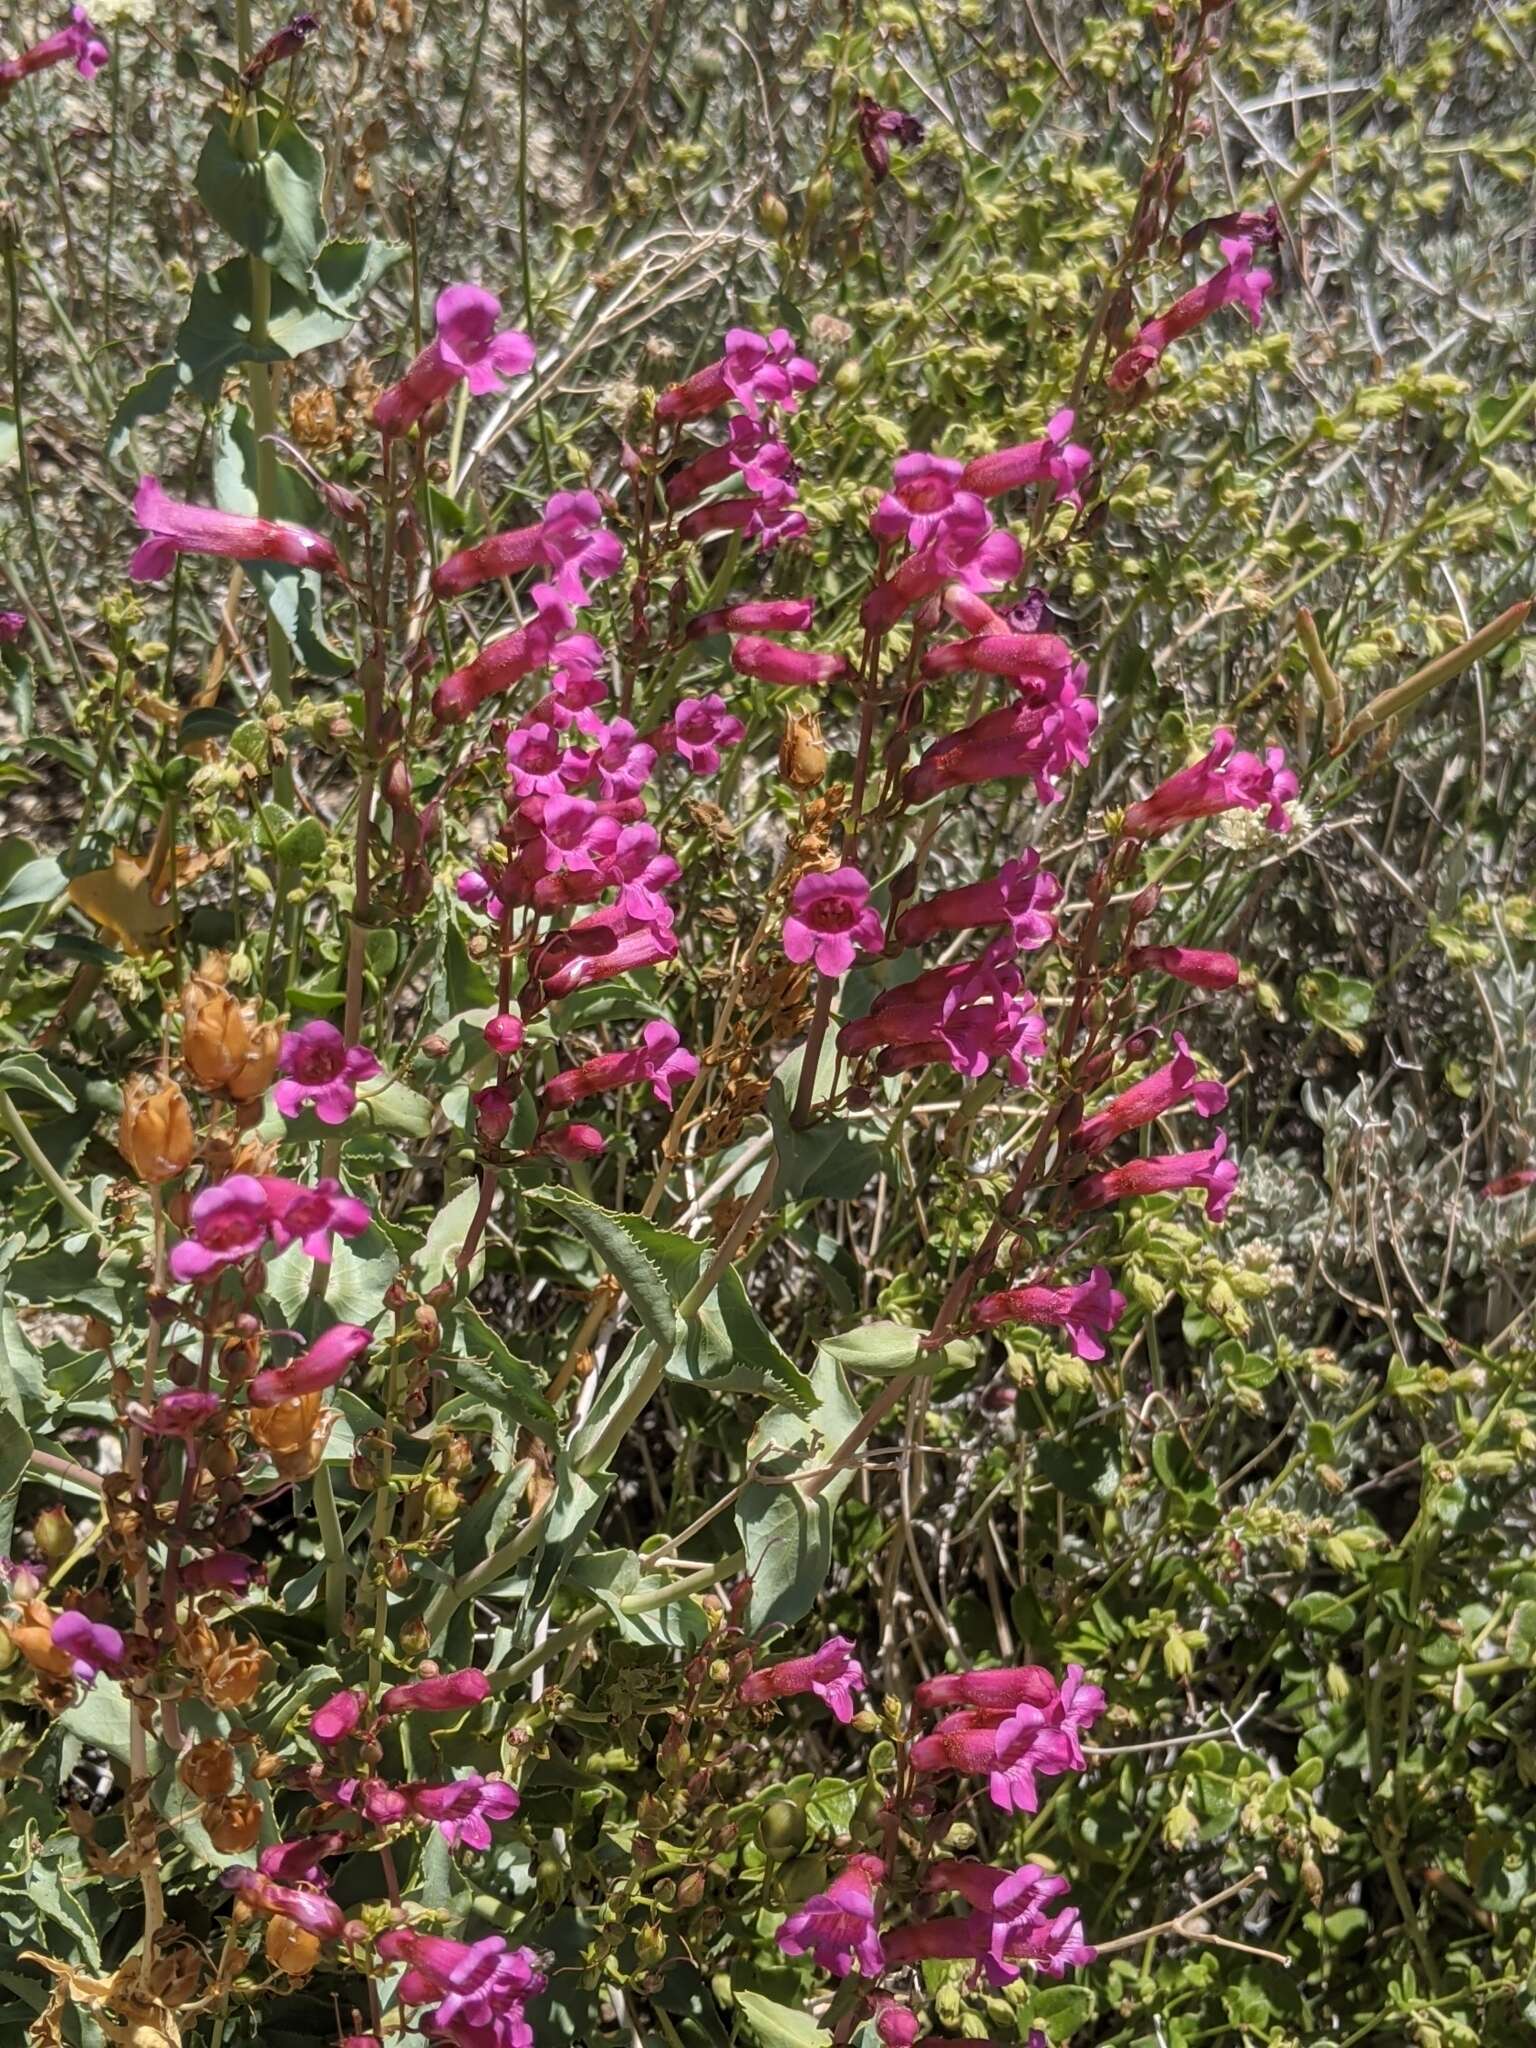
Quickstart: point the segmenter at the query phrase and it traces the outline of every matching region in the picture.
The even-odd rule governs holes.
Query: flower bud
[[[202,1810],[203,1825],[213,1846],[223,1854],[240,1854],[253,1846],[260,1836],[262,1821],[262,1806],[251,1794],[240,1792],[228,1797],[208,1802]]]
[[[779,769],[784,781],[796,791],[806,791],[817,785],[826,775],[828,756],[818,717],[813,714],[791,713],[787,716],[779,750]]]
[[[118,1149],[141,1180],[153,1184],[163,1183],[185,1171],[193,1158],[194,1140],[188,1103],[178,1084],[168,1079],[159,1081],[148,1075],[137,1075],[125,1087],[118,1136]]]
[[[760,224],[766,233],[778,238],[782,236],[789,224],[789,212],[782,198],[770,190],[764,193],[759,201],[758,214]]]
[[[234,1785],[236,1770],[234,1754],[226,1742],[218,1739],[206,1739],[196,1743],[184,1753],[177,1767],[177,1775],[182,1785],[195,1796],[207,1802],[222,1801]]]

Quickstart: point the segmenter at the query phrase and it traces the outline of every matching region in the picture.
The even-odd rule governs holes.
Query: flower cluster
[[[680,427],[736,406],[726,423],[726,439],[694,456],[671,474],[664,489],[669,513],[685,513],[677,528],[682,538],[692,540],[717,532],[740,532],[766,550],[807,529],[805,518],[795,507],[797,494],[794,463],[788,446],[774,431],[773,414],[796,410],[800,395],[818,382],[816,366],[796,352],[789,331],[779,328],[766,337],[746,329],[731,329],[720,359],[662,394],[656,405],[657,423]],[[727,481],[741,485],[739,490],[701,500]]]
[[[1276,282],[1272,271],[1253,267],[1260,247],[1277,248],[1281,236],[1277,210],[1272,207],[1262,214],[1243,215],[1224,223],[1234,230],[1219,239],[1224,266],[1156,316],[1141,325],[1132,344],[1114,360],[1107,379],[1115,391],[1132,392],[1139,387],[1173,342],[1186,336],[1225,306],[1238,306],[1256,329],[1261,324],[1264,301]]]

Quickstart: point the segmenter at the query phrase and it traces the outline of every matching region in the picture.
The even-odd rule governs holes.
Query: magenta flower
[[[567,1122],[541,1130],[532,1149],[537,1154],[560,1159],[571,1164],[586,1164],[602,1156],[607,1142],[602,1132],[592,1125],[576,1122]]]
[[[600,727],[592,736],[601,742],[589,758],[603,799],[637,795],[649,783],[657,758],[656,747],[640,739],[632,722],[620,717]]]
[[[933,677],[972,670],[1008,678],[1024,689],[1051,691],[1072,671],[1074,657],[1070,648],[1057,634],[990,632],[959,641],[940,644],[925,654],[921,665],[924,676]]]
[[[463,380],[474,395],[484,395],[498,388],[502,381],[525,374],[535,363],[535,348],[527,334],[514,330],[497,330],[501,309],[499,298],[477,286],[456,283],[440,292],[435,304],[436,337],[413,361],[403,378],[379,397],[373,409],[373,420],[387,438],[404,434]]]
[[[787,412],[797,409],[799,393],[813,388],[820,379],[815,365],[794,353],[793,337],[784,329],[776,329],[767,337],[737,327],[726,332],[724,356],[662,393],[656,408],[657,420],[679,424],[707,416],[733,400],[754,420],[764,405],[776,405]]]
[[[320,570],[336,570],[340,565],[333,545],[322,536],[295,524],[198,506],[170,498],[153,475],[140,478],[133,505],[135,519],[146,535],[131,560],[129,574],[136,581],[158,581],[171,572],[178,554],[198,554],[245,561],[270,562]]]
[[[883,542],[903,541],[919,549],[943,529],[944,516],[954,503],[964,466],[957,460],[922,451],[911,451],[898,458],[893,466],[893,489],[883,497],[869,523],[872,535]]]
[[[475,1705],[489,1696],[490,1687],[484,1671],[474,1668],[422,1678],[387,1689],[380,1703],[380,1712],[389,1715],[407,1711],[456,1711]]]
[[[978,1863],[941,1860],[930,1865],[924,1877],[924,1890],[957,1893],[976,1909],[969,1923],[972,1934],[985,1933],[985,1946],[977,1955],[988,1981],[997,1988],[1015,1980],[1020,1972],[1016,1956],[1029,1945],[1048,1918],[1043,1908],[1069,1891],[1069,1880],[1029,1863],[1008,1872]]]
[[[318,1019],[283,1035],[279,1055],[280,1079],[273,1088],[273,1100],[284,1118],[294,1119],[310,1106],[322,1123],[333,1127],[344,1123],[355,1107],[357,1083],[374,1077],[382,1070],[376,1057],[362,1046],[348,1046],[336,1025]]]
[[[74,1678],[88,1689],[102,1672],[112,1672],[120,1666],[125,1652],[124,1638],[118,1630],[106,1624],[93,1622],[80,1611],[71,1609],[56,1615],[51,1622],[52,1646],[71,1659]]]
[[[922,2032],[922,2024],[918,2015],[881,1993],[876,2006],[875,2023],[877,2037],[883,2048],[913,2048]]]
[[[301,1243],[306,1256],[320,1263],[330,1263],[334,1234],[351,1239],[367,1229],[371,1213],[361,1200],[344,1194],[337,1179],[325,1177],[313,1189],[277,1176],[262,1176],[261,1185],[267,1194],[271,1215],[271,1236],[279,1250],[296,1241]]]
[[[749,600],[697,615],[688,622],[685,635],[691,640],[721,632],[744,633],[770,633],[801,632],[809,629],[814,615],[814,604],[810,598],[792,599]]]
[[[285,1365],[260,1371],[250,1383],[249,1398],[253,1407],[272,1407],[280,1402],[329,1388],[339,1382],[372,1341],[367,1329],[347,1323],[337,1323],[321,1335],[317,1340]]]
[[[28,627],[27,615],[22,611],[0,610],[0,646],[14,644],[24,636]]]
[[[1238,305],[1256,329],[1261,323],[1264,299],[1275,283],[1272,272],[1253,268],[1256,241],[1250,236],[1223,238],[1220,244],[1225,266],[1139,328],[1134,344],[1117,358],[1108,374],[1108,385],[1119,392],[1134,389],[1148,374],[1172,342],[1188,334],[1226,305]],[[1278,240],[1277,227],[1266,238]]]
[[[820,685],[837,679],[847,673],[848,663],[841,655],[792,648],[759,636],[740,636],[732,643],[731,666],[740,674],[779,687],[806,687]]]
[[[957,1073],[976,1078],[1000,1061],[1016,1084],[1028,1080],[1028,1064],[1042,1055],[1045,1044],[1045,1026],[1012,958],[1000,940],[978,960],[963,960],[925,972],[877,997],[867,1015],[844,1026],[838,1036],[838,1048],[848,1056],[882,1047],[880,1070],[888,1073],[935,1062],[949,1063]]]
[[[486,1778],[473,1770],[456,1781],[440,1785],[412,1784],[405,1788],[414,1815],[434,1825],[450,1848],[462,1845],[485,1852],[492,1846],[491,1825],[513,1817],[521,1803],[517,1789],[501,1780]]]
[[[73,62],[80,76],[89,81],[110,57],[109,46],[90,18],[83,5],[73,5],[67,26],[0,65],[0,99],[21,79],[64,62]]]
[[[190,1204],[189,1235],[171,1251],[169,1265],[172,1276],[179,1281],[195,1283],[211,1279],[228,1267],[261,1253],[266,1243],[271,1223],[271,1205],[266,1184],[251,1175],[237,1174],[199,1191]]]
[[[1081,486],[1093,464],[1089,449],[1070,440],[1075,414],[1069,409],[1062,409],[1050,420],[1043,439],[1003,449],[968,462],[961,480],[963,488],[986,500],[1009,491],[1045,484],[1053,485],[1055,498],[1081,505]]]
[[[1098,723],[1097,705],[1079,693],[1080,666],[1047,696],[1021,698],[932,743],[914,768],[907,772],[904,786],[909,803],[920,803],[945,790],[993,780],[1032,779],[1041,802],[1050,803],[1061,799],[1060,779],[1088,761],[1090,741]]]
[[[794,466],[788,445],[773,437],[765,424],[739,415],[730,421],[727,441],[707,450],[672,474],[664,488],[668,507],[676,512],[696,503],[709,489],[737,475],[750,495],[770,505],[784,504],[795,498]]]
[[[855,1853],[823,1892],[814,1896],[783,1921],[775,1936],[782,1951],[789,1956],[811,1955],[817,1966],[841,1978],[855,1968],[867,1978],[877,1978],[885,1966],[875,1906],[875,1888],[884,1880],[884,1865],[877,1856]]]
[[[1264,761],[1251,754],[1236,751],[1233,733],[1220,728],[1213,733],[1210,751],[1202,760],[1164,780],[1150,797],[1129,807],[1122,826],[1128,837],[1147,839],[1158,837],[1182,824],[1237,808],[1266,811],[1266,824],[1275,832],[1288,831],[1291,822],[1282,805],[1297,794],[1297,777],[1285,767],[1284,751],[1278,747],[1268,749]]]
[[[249,1906],[267,1915],[284,1917],[325,1940],[339,1940],[346,1926],[346,1916],[338,1906],[321,1892],[280,1883],[259,1870],[248,1866],[232,1865],[221,1872],[220,1881],[226,1888],[237,1891]]]
[[[1023,562],[1022,548],[1014,536],[996,527],[983,501],[973,493],[958,490],[927,544],[911,553],[885,581],[875,586],[864,601],[860,616],[867,627],[882,631],[895,624],[905,612],[955,581],[976,593],[1000,589],[1019,575]]]
[[[1002,1810],[1035,1814],[1039,1804],[1038,1778],[1059,1775],[1071,1767],[1072,1746],[1063,1733],[1049,1723],[1046,1710],[1023,1703],[1005,1717],[995,1713],[968,1709],[948,1716],[933,1733],[918,1740],[910,1751],[913,1768],[921,1773],[957,1772],[962,1775],[987,1775],[990,1799]]]
[[[804,874],[794,887],[782,933],[783,951],[794,964],[813,962],[818,973],[837,979],[849,971],[860,953],[871,956],[883,950],[883,929],[879,915],[869,903],[870,885],[858,868],[844,867],[831,871]]]
[[[1174,1033],[1175,1058],[1124,1091],[1102,1110],[1083,1122],[1075,1134],[1075,1142],[1087,1153],[1103,1151],[1115,1139],[1150,1122],[1188,1100],[1202,1118],[1216,1117],[1226,1106],[1229,1094],[1223,1083],[1199,1080],[1197,1067],[1182,1033]]]
[[[1211,1221],[1219,1221],[1229,1205],[1239,1178],[1239,1166],[1226,1156],[1227,1136],[1219,1132],[1212,1146],[1194,1151],[1146,1157],[1083,1178],[1073,1190],[1074,1206],[1080,1210],[1106,1206],[1126,1198],[1157,1193],[1199,1189],[1206,1193],[1206,1215]]]
[[[724,699],[717,692],[701,697],[685,697],[678,702],[672,718],[657,736],[658,748],[664,744],[682,760],[693,774],[704,776],[716,774],[721,766],[721,747],[739,743],[746,733],[742,720],[727,711]]]
[[[1004,1714],[1024,1703],[1044,1708],[1053,1705],[1060,1695],[1054,1677],[1044,1666],[1027,1666],[946,1673],[918,1684],[914,1693],[914,1703],[920,1710],[967,1706]]]
[[[441,723],[462,723],[483,703],[545,665],[563,660],[570,664],[567,675],[590,675],[590,661],[602,659],[597,643],[573,632],[576,616],[573,609],[550,583],[533,585],[534,619],[489,643],[470,663],[446,676],[435,691],[432,705],[434,717]]]
[[[1235,957],[1225,952],[1195,949],[1178,946],[1142,946],[1131,949],[1127,956],[1127,967],[1133,973],[1151,971],[1161,972],[1188,985],[1219,991],[1233,988],[1241,977],[1241,965]]]
[[[182,1568],[181,1577],[184,1588],[194,1593],[215,1591],[239,1597],[266,1577],[263,1568],[240,1552],[224,1550],[185,1564]]]
[[[323,1747],[335,1747],[349,1737],[358,1727],[367,1704],[366,1695],[358,1689],[348,1689],[330,1695],[312,1715],[309,1727],[311,1737]]]
[[[1114,1329],[1125,1311],[1125,1297],[1112,1287],[1107,1269],[1095,1266],[1088,1281],[1065,1287],[1031,1285],[991,1294],[976,1302],[970,1315],[974,1328],[988,1329],[1017,1322],[1064,1329],[1077,1357],[1096,1360],[1106,1355],[1102,1338]]]
[[[849,1724],[856,1710],[854,1694],[865,1686],[865,1677],[851,1640],[839,1634],[827,1640],[815,1653],[752,1672],[741,1682],[741,1697],[747,1704],[759,1704],[809,1692],[826,1702],[840,1723]]]
[[[1107,1697],[1101,1688],[1087,1682],[1083,1667],[1074,1664],[1067,1667],[1057,1698],[1047,1706],[1047,1715],[1052,1725],[1061,1731],[1069,1746],[1072,1768],[1082,1770],[1086,1761],[1079,1738],[1090,1729],[1104,1709]]]
[[[388,1928],[375,1938],[378,1954],[388,1962],[404,1962],[407,1966],[395,1990],[401,2005],[429,2007],[417,2016],[421,2031],[450,2041],[457,2048],[533,2048],[533,2034],[524,2017],[526,2001],[546,1989],[546,1981],[531,1948],[509,1949],[501,1936],[489,1936],[471,1945],[402,1928]]]
[[[596,913],[556,934],[541,948],[537,957],[537,976],[544,998],[553,1001],[588,986],[674,958],[679,944],[672,930],[670,910],[662,922],[635,924],[627,909],[622,906]]]
[[[588,491],[556,493],[547,500],[539,523],[498,533],[447,558],[432,575],[432,588],[436,595],[457,595],[490,580],[513,576],[539,565],[553,573],[555,588],[569,606],[578,610],[590,602],[589,584],[608,580],[623,563],[623,543],[602,525],[602,508],[596,496]]]
[[[129,1410],[130,1418],[146,1433],[157,1436],[191,1436],[199,1434],[224,1405],[218,1394],[190,1389],[176,1389],[158,1397],[148,1410],[132,1403]]]
[[[263,1848],[259,1853],[257,1866],[259,1873],[281,1885],[317,1885],[326,1881],[321,1864],[352,1846],[354,1837],[339,1830],[332,1830],[278,1842]]]
[[[552,1078],[543,1091],[542,1102],[547,1110],[564,1110],[595,1094],[608,1092],[641,1082],[649,1082],[655,1099],[671,1109],[675,1085],[689,1082],[698,1074],[699,1062],[693,1054],[681,1048],[678,1033],[670,1023],[657,1019],[645,1024],[640,1044],[630,1049],[597,1056]]]
[[[943,892],[909,908],[897,920],[894,937],[901,946],[916,946],[945,934],[1006,925],[1018,951],[1036,951],[1055,938],[1056,921],[1049,913],[1061,899],[1061,885],[1054,875],[1039,868],[1039,855],[1031,849],[985,879]]]

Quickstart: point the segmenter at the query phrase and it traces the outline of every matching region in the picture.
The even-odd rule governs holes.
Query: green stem
[[[349,1561],[339,1515],[330,1465],[322,1461],[316,1473],[314,1483],[314,1502],[325,1556],[324,1595],[327,1635],[338,1648],[346,1642],[345,1630]]]
[[[48,1159],[6,1092],[0,1088],[0,1122],[39,1177],[50,1189],[66,1214],[99,1239],[103,1239],[102,1225]]]

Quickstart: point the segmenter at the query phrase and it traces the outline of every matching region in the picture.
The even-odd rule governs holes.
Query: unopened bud
[[[58,1505],[43,1510],[38,1516],[33,1526],[33,1537],[39,1551],[44,1557],[56,1563],[69,1556],[75,1545],[74,1525],[66,1510]]]

